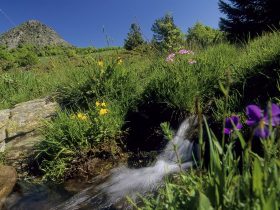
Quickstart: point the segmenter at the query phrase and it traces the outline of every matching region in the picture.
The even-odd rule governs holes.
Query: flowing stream
[[[52,200],[50,195],[46,194],[43,196],[50,196],[50,197],[46,203],[51,202],[46,208],[36,208],[41,210],[45,209],[60,210],[74,210],[79,209],[83,210],[90,209],[95,209],[99,210],[104,209],[127,209],[131,207],[126,206],[124,201],[127,196],[136,201],[138,194],[143,195],[148,192],[152,192],[158,188],[163,181],[163,178],[167,175],[178,172],[181,170],[185,170],[193,166],[193,155],[195,155],[197,149],[197,145],[188,140],[188,135],[192,132],[193,126],[196,122],[196,118],[190,117],[182,122],[173,139],[169,141],[165,148],[159,155],[155,163],[151,166],[137,169],[133,169],[125,167],[121,167],[113,169],[108,177],[104,179],[97,177],[93,184],[78,193],[74,195],[68,194],[61,190],[57,190],[56,193],[59,192]],[[10,209],[26,209],[21,207],[20,202],[25,202],[19,200],[16,204],[7,208]],[[35,208],[27,208],[31,210]]]

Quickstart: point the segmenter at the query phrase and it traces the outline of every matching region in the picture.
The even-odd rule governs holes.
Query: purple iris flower
[[[262,119],[263,121],[263,110],[262,110],[256,105],[248,105],[246,108],[246,113],[248,117],[247,121],[246,122],[247,125],[252,126],[257,126]]]
[[[268,124],[269,126],[270,122],[272,126],[276,126],[280,125],[280,107],[276,104],[272,103],[269,111],[269,107],[268,106],[265,114],[265,118],[266,124]]]
[[[230,134],[236,129],[236,130],[240,130],[242,127],[242,123],[241,125],[240,120],[238,116],[233,116],[226,118],[225,124],[224,133],[229,135]]]
[[[248,105],[246,108],[246,113],[248,117],[246,124],[252,127],[255,127],[255,130],[254,135],[258,137],[265,138],[269,137],[269,129],[268,125],[271,123],[272,126],[276,126],[280,124],[280,110],[279,106],[275,104],[271,104],[271,108],[269,111],[268,107],[265,112],[259,107],[255,105]]]

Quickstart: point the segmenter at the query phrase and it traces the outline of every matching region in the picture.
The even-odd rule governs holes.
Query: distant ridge
[[[46,25],[37,20],[30,20],[28,21],[23,23],[18,26],[13,28],[6,32],[0,35],[0,45],[3,45],[11,49],[11,48],[15,48],[22,44],[31,44],[35,46],[59,45],[66,46],[71,46],[71,45],[60,37],[57,32],[56,32],[52,29]]]

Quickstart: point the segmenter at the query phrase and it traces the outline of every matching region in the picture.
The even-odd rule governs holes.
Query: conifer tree
[[[127,39],[124,40],[124,48],[128,50],[132,50],[136,48],[138,46],[144,44],[144,39],[142,37],[140,26],[136,23],[132,23],[130,27],[130,30],[127,36]]]
[[[175,25],[174,20],[172,15],[168,14],[165,15],[165,16],[156,20],[152,26],[152,29],[151,29],[154,33],[152,42],[156,44],[160,49],[165,49],[169,50],[178,48],[182,45],[184,41],[183,36],[184,38],[183,34],[179,28]]]
[[[246,40],[250,37],[253,37],[260,34],[264,31],[270,31],[268,30],[279,28],[280,14],[280,7],[279,0],[224,0],[219,0],[219,8],[222,13],[226,14],[226,18],[220,18],[220,29],[228,33],[228,38],[232,40]]]

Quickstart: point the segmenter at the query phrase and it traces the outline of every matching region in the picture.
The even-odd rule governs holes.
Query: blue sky
[[[0,34],[13,27],[13,24],[19,24],[30,19],[35,19],[41,21],[55,30],[67,41],[76,46],[83,47],[90,46],[99,47],[103,47],[107,46],[105,33],[111,38],[110,46],[122,46],[124,39],[127,35],[131,23],[136,21],[140,26],[143,34],[146,39],[150,40],[152,36],[151,27],[155,20],[163,16],[165,13],[169,12],[174,15],[175,24],[185,33],[187,29],[199,21],[206,25],[216,28],[218,28],[219,17],[223,16],[218,9],[218,0],[0,0]],[[106,30],[104,35],[103,28]]]

